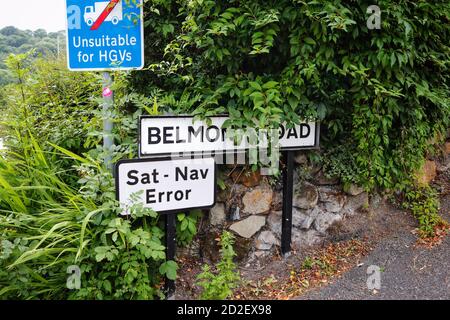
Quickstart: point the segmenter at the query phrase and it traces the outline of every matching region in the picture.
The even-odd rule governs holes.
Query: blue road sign
[[[93,71],[142,69],[144,62],[144,43],[142,0],[66,0],[67,22],[67,57],[69,69],[73,71]]]

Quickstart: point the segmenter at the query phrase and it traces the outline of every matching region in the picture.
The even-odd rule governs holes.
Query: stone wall
[[[211,261],[217,261],[219,256],[218,252],[217,239],[223,230],[231,230],[236,236],[236,249],[239,261],[251,260],[279,252],[281,233],[282,197],[282,183],[273,178],[268,179],[256,173],[247,173],[243,167],[223,167],[228,178],[226,182],[227,188],[218,194],[216,206],[210,210],[206,222],[202,224],[197,241],[189,248],[190,254],[199,255]],[[329,231],[332,226],[343,222],[347,218],[355,215],[368,208],[369,200],[368,194],[361,188],[357,186],[350,186],[345,192],[336,179],[327,179],[319,168],[315,168],[309,164],[304,154],[300,151],[296,157],[296,164],[294,178],[292,248],[297,249],[320,244],[330,236]],[[299,178],[305,175],[305,169],[310,179],[305,180]]]
[[[282,199],[282,185],[280,179],[263,177],[256,173],[248,173],[244,167],[226,165],[221,168],[226,179],[225,183],[227,188],[218,194],[216,206],[209,211],[200,225],[199,233],[192,245],[177,252],[181,255],[185,254],[215,262],[220,258],[217,240],[223,230],[231,230],[236,236],[235,249],[238,255],[237,260],[244,263],[255,261],[259,262],[264,257],[279,253],[281,233]],[[371,195],[369,208],[369,195],[360,187],[352,185],[345,189],[340,184],[339,180],[327,178],[320,168],[309,163],[304,152],[298,152],[295,158],[296,163],[294,179],[292,246],[294,250],[321,244],[327,240],[338,239],[346,234],[340,234],[343,229],[356,221],[363,223],[367,217],[355,216],[371,212],[385,200],[378,194]],[[438,167],[433,159],[428,159],[415,176],[417,184],[429,184],[439,171],[448,170],[449,165]],[[442,147],[442,154],[450,159],[450,143],[448,139]]]

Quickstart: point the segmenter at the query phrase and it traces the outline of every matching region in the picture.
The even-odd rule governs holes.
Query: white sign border
[[[141,65],[137,67],[129,67],[127,68],[118,66],[109,68],[70,68],[69,41],[68,16],[67,13],[67,0],[65,0],[65,12],[66,14],[65,19],[66,29],[65,27],[66,35],[66,48],[67,68],[71,71],[76,72],[80,72],[87,71],[85,72],[94,71],[121,71],[142,70],[145,65],[145,57],[144,28],[144,23],[143,12],[144,0],[142,0],[140,11],[141,31]],[[120,0],[123,1],[125,0]]]
[[[130,159],[126,159],[120,160],[115,164],[114,171],[115,187],[115,191],[116,201],[121,201],[119,196],[120,192],[119,187],[119,168],[121,164],[125,164],[145,162],[161,162],[166,161],[187,160],[192,158],[181,157],[179,158],[163,157],[165,158],[148,158]],[[214,159],[214,194],[213,201],[212,205],[205,206],[199,207],[193,207],[176,209],[164,211],[157,211],[158,214],[167,214],[180,213],[185,210],[187,211],[199,209],[197,210],[208,210],[212,208],[216,205],[217,199],[217,178],[218,166],[214,158],[215,157],[208,157]]]
[[[142,119],[161,118],[189,118],[194,119],[195,116],[189,115],[159,115],[155,116],[149,115],[140,115],[138,121],[138,154],[140,159],[150,159],[151,157],[155,157],[159,158],[161,157],[165,158],[170,156],[170,153],[165,153],[143,154],[142,151]],[[280,148],[280,151],[293,151],[306,150],[319,149],[320,147],[319,143],[320,139],[320,122],[316,121],[315,124],[314,141],[314,145],[310,146],[290,147]],[[234,154],[246,152],[248,150],[217,150],[219,151],[209,152],[213,155],[224,155],[234,153]],[[193,156],[201,156],[205,152],[191,152],[182,152],[183,155],[191,154]],[[207,118],[227,117],[230,115],[226,114],[221,114],[219,115],[211,116]]]

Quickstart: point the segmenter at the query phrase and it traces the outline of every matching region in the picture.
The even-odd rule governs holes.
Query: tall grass
[[[47,160],[55,154],[46,154],[29,131],[24,135],[17,134],[16,138],[22,148],[21,152],[14,152],[7,148],[1,151],[0,164],[0,298],[35,299],[39,298],[50,299],[62,299],[67,297],[68,291],[65,285],[68,275],[66,271],[68,266],[76,264],[84,249],[89,242],[92,232],[88,227],[89,220],[104,209],[98,208],[93,201],[85,198],[60,178],[65,174]]]

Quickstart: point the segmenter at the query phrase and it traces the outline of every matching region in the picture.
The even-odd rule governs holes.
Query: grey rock
[[[327,212],[322,212],[321,214],[317,216],[314,222],[314,227],[318,232],[322,234],[326,234],[326,232],[330,226],[334,224],[334,223],[342,220],[342,216],[335,214]]]
[[[345,203],[346,199],[346,196],[340,192],[334,189],[330,188],[323,188],[319,189],[319,198],[321,202],[323,202],[325,210],[331,212],[335,213],[340,211],[343,207]]]
[[[353,197],[348,197],[346,202],[342,210],[343,215],[346,216],[353,216],[363,209],[368,208],[369,204],[369,196],[367,192],[365,192]]]
[[[319,244],[323,242],[324,238],[320,233],[315,230],[306,230],[308,231],[293,229],[292,238],[292,245],[298,248],[302,248]]]
[[[256,269],[260,269],[264,259],[266,258],[271,254],[270,251],[261,250],[257,250],[255,251],[250,253],[248,258],[247,261],[246,268],[248,268],[252,267]]]
[[[282,210],[283,197],[282,192],[280,192],[274,191],[273,195],[272,206],[272,210],[279,211],[277,210]]]
[[[294,159],[295,163],[300,164],[298,165],[303,165],[307,164],[308,160],[306,154],[302,151],[298,151],[295,156]]]
[[[339,178],[327,178],[321,169],[315,176],[314,178],[314,182],[315,184],[323,186],[324,185],[335,185],[339,183]]]
[[[310,209],[314,208],[317,204],[319,198],[319,194],[317,189],[314,185],[306,183],[305,184],[297,189],[294,195],[293,204],[293,206],[298,208],[305,209]]]
[[[250,238],[260,230],[266,223],[266,217],[260,216],[251,216],[241,221],[237,222],[232,225],[231,224],[230,230],[234,231],[235,233],[244,238]]]
[[[189,244],[185,247],[183,247],[177,248],[176,253],[176,257],[179,258],[184,257],[199,258],[201,257],[200,252],[200,244],[198,239],[195,239]]]
[[[254,252],[254,254],[255,258],[261,258],[267,256],[267,252],[263,251],[258,251]]]
[[[270,210],[273,198],[273,191],[268,187],[263,186],[259,186],[244,195],[243,200],[244,207],[243,211],[247,213],[254,214],[259,214],[268,212]]]
[[[293,226],[297,227],[301,229],[310,229],[313,223],[316,218],[321,212],[319,208],[315,208],[307,210],[303,210],[294,208],[293,211]]]
[[[225,209],[225,205],[222,203],[217,203],[210,211],[209,220],[211,225],[216,226],[224,225],[223,224],[226,219]]]
[[[282,211],[272,211],[269,215],[267,219],[267,223],[269,228],[273,233],[279,237],[281,237],[282,221]]]
[[[356,185],[357,184],[350,184],[348,188],[346,188],[345,192],[350,195],[355,196],[356,196],[364,192],[364,188]]]
[[[231,221],[235,221],[240,220],[240,208],[237,206],[232,206],[234,207],[230,208],[230,219]]]
[[[371,195],[370,202],[370,204],[373,208],[377,209],[376,208],[380,207],[380,206],[383,202],[383,198],[380,194],[376,193],[375,193]]]
[[[256,244],[256,249],[261,250],[269,250],[275,245],[279,245],[279,243],[274,234],[270,231],[264,231],[260,233],[261,234],[257,237]]]

